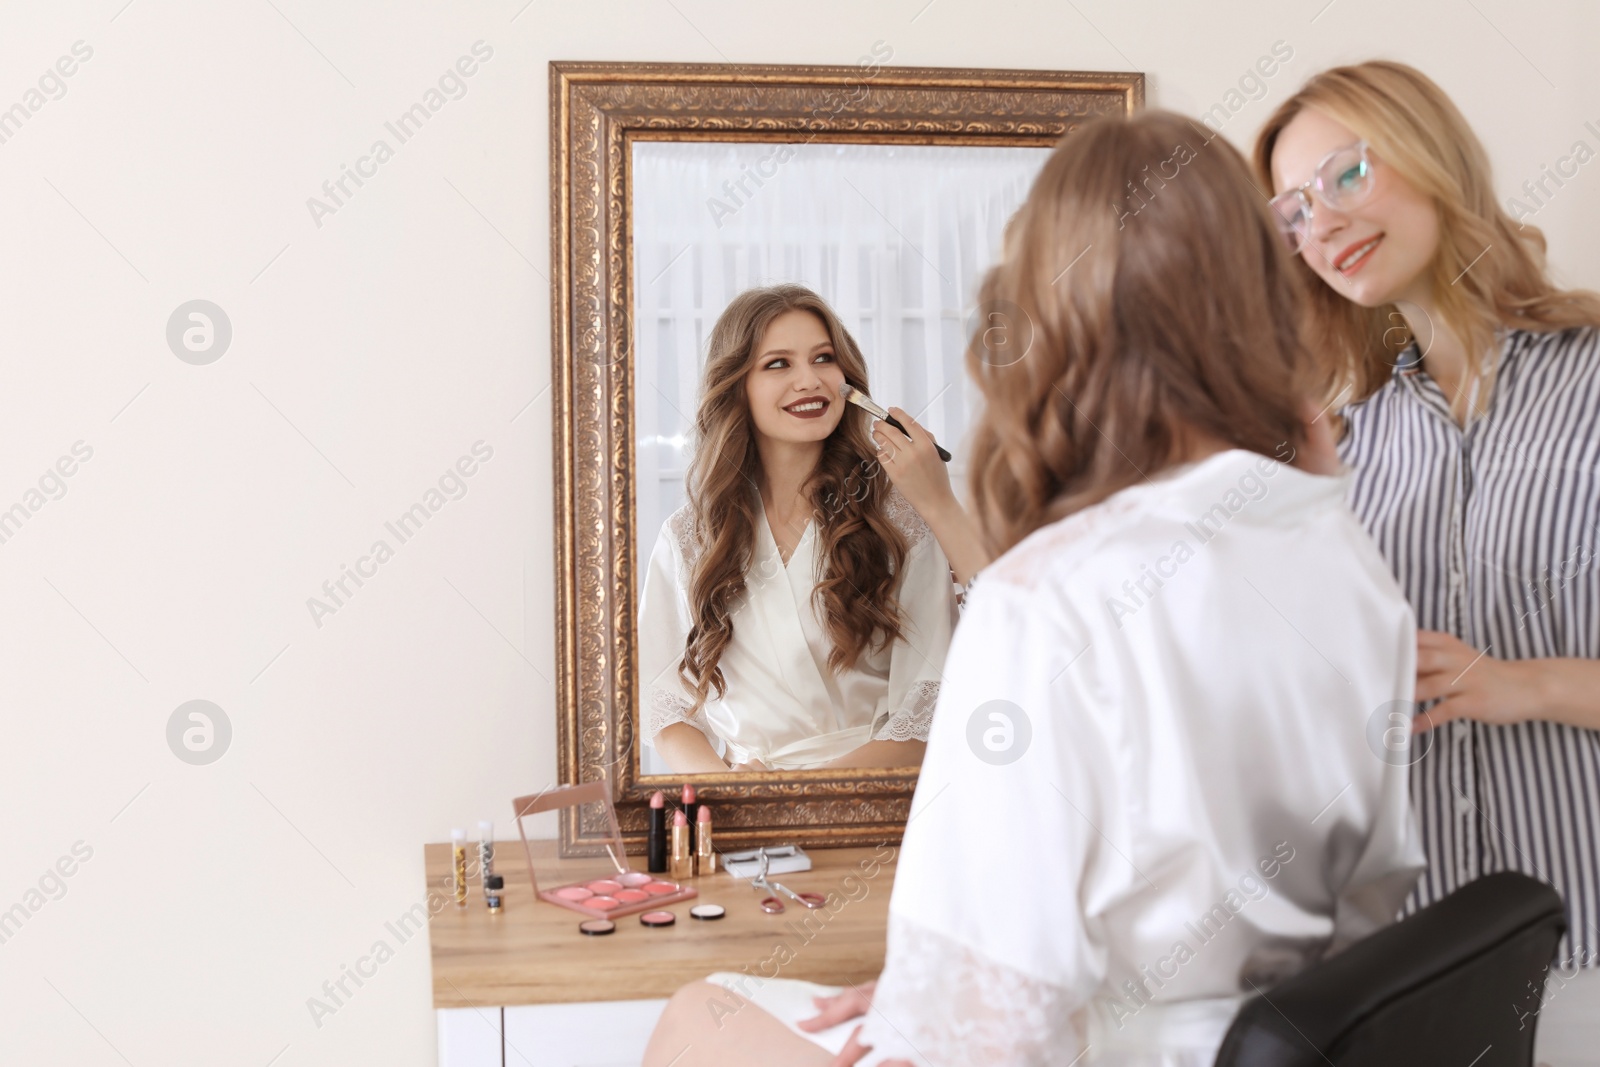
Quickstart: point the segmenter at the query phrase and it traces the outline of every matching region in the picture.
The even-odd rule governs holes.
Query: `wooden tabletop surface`
[[[533,898],[524,850],[517,840],[496,844],[495,871],[505,879],[502,912],[489,913],[473,870],[466,907],[457,907],[450,893],[450,844],[435,843],[424,846],[427,884],[433,915],[429,928],[435,1008],[451,1008],[661,998],[716,970],[804,979],[830,985],[864,981],[879,975],[885,958],[886,923],[897,845],[809,850],[813,869],[771,877],[791,889],[825,894],[828,904],[812,911],[787,898],[784,914],[766,915],[757,904],[766,894],[722,871],[687,881],[700,892],[696,898],[666,907],[678,917],[672,927],[643,927],[637,914],[618,918],[614,934],[596,937],[578,931],[586,916]],[[558,859],[556,841],[530,842],[542,888],[603,873],[607,859]],[[691,918],[689,908],[706,902],[726,907],[725,918],[708,922]],[[644,856],[629,856],[633,868],[644,870]]]

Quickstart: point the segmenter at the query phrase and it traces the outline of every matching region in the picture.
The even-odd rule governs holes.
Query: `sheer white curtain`
[[[965,146],[638,142],[632,148],[636,355],[637,528],[640,556],[648,554],[662,523],[685,499],[683,484],[707,339],[717,317],[738,292],[757,286],[794,281],[814,289],[833,307],[864,352],[873,398],[908,410],[954,453],[952,477],[964,478],[962,440],[976,405],[962,365],[968,323],[982,274],[999,252],[1003,226],[1020,204],[1050,149]]]

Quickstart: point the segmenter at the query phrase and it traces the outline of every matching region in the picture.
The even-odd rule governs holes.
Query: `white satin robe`
[[[910,543],[898,596],[904,636],[889,647],[862,655],[854,667],[835,673],[828,668],[829,639],[812,599],[819,561],[816,522],[809,523],[786,566],[761,507],[751,570],[732,614],[733,635],[719,662],[728,688],[723,699],[712,696],[696,716],[686,715],[694,701],[676,674],[692,622],[688,598],[689,564],[696,549],[688,507],[680,508],[662,525],[641,587],[639,625],[642,739],[649,744],[665,725],[682,721],[699,728],[731,764],[757,759],[772,769],[798,769],[820,765],[875,739],[926,740],[938,694],[942,669],[958,613],[948,562],[928,527],[897,491],[890,492],[888,515]]]
[[[1414,617],[1383,561],[1345,505],[1345,479],[1317,476],[1234,449],[1141,484],[1036,532],[981,572],[970,587],[950,656],[891,890],[886,964],[860,1037],[873,1047],[861,1067],[902,1056],[919,1065],[1208,1067],[1242,999],[1393,920],[1424,861],[1408,799],[1409,719],[1415,664]]]

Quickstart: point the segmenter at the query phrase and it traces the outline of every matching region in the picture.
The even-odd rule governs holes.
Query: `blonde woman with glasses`
[[[1600,578],[1600,294],[1557,287],[1547,272],[1543,234],[1512,219],[1497,203],[1486,152],[1460,112],[1437,85],[1409,65],[1375,61],[1319,73],[1275,112],[1258,135],[1253,159],[1310,295],[1310,323],[1334,380],[1330,409],[1345,403],[1340,456],[1354,471],[1350,499],[1418,616],[1417,767],[1411,783],[1430,865],[1407,904],[1408,913],[1483,875],[1508,869],[1545,879],[1565,897],[1570,927],[1547,981],[1545,1000],[1507,1006],[1538,1031],[1538,1058],[1556,1067],[1600,1061]]]

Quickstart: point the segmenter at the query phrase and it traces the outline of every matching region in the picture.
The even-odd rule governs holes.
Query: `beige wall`
[[[1217,104],[1278,41],[1294,55],[1224,127],[1241,144],[1274,104],[1319,66],[1383,54],[1419,63],[1452,93],[1489,144],[1505,196],[1583,140],[1600,150],[1600,81],[1591,73],[1600,20],[1588,2],[1333,0],[1179,3],[922,1],[768,6],[687,0],[441,4],[101,0],[6,8],[0,17],[0,109],[16,104],[78,40],[93,51],[0,147],[5,227],[0,250],[0,510],[20,501],[79,440],[93,453],[0,549],[0,700],[7,768],[0,776],[0,910],[22,903],[27,919],[0,944],[0,1062],[209,1063],[299,1064],[433,1061],[427,949],[420,939],[396,947],[384,925],[420,898],[420,845],[489,814],[504,824],[509,799],[554,775],[550,416],[547,285],[547,64],[552,58],[850,63],[885,41],[895,64],[1145,70],[1152,104],[1196,112]],[[494,50],[452,99],[333,213],[314,218],[306,202],[376,139],[478,40]],[[1562,276],[1600,287],[1600,163],[1590,163],[1540,211]],[[171,312],[196,297],[220,304],[233,324],[231,348],[206,367],[179,361],[164,338]],[[229,752],[208,767],[183,764],[167,746],[167,719],[190,699],[214,700],[233,726]],[[494,452],[414,538],[402,545],[384,530],[480,440]],[[335,1014],[315,1025],[306,1002],[384,938],[396,951]],[[306,601],[384,537],[395,551],[336,611],[314,620]]]

